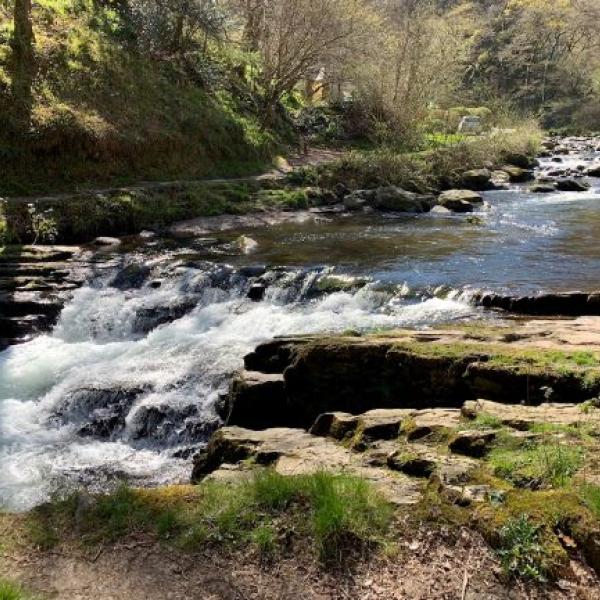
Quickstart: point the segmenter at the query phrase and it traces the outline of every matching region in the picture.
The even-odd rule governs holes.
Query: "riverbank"
[[[593,285],[596,181],[582,173],[597,160],[591,140],[574,139],[546,150],[535,170],[518,167],[527,176],[579,181],[586,190],[540,194],[524,183],[492,182],[496,190],[467,191],[484,197],[470,215],[442,208],[436,195],[428,213],[392,210],[388,202],[423,206],[427,195],[390,185],[360,191],[340,186],[332,206],[208,217],[80,247],[10,247],[0,263],[22,312],[9,321],[15,326],[44,302],[40,331],[56,323],[48,334],[27,338],[0,355],[0,495],[13,509],[31,512],[1,517],[14,539],[1,550],[0,577],[16,578],[33,591],[68,598],[115,589],[118,597],[149,588],[193,598],[199,586],[213,590],[203,571],[225,573],[239,597],[262,597],[255,589],[274,589],[285,598],[271,574],[285,574],[295,594],[336,598],[340,569],[348,570],[347,594],[415,598],[431,595],[430,583],[451,597],[594,598],[598,551],[597,397],[600,392],[600,323],[596,315],[599,295]],[[489,188],[494,170],[467,174],[473,186]],[[514,319],[514,311],[549,316],[544,320]],[[215,589],[214,596],[227,598],[232,586]],[[68,500],[47,502],[59,491]],[[561,173],[548,176],[559,158]],[[140,489],[118,488],[119,480]],[[124,559],[134,566],[124,573]]]
[[[231,180],[168,182],[45,197],[5,198],[0,205],[0,239],[7,243],[47,242],[68,243],[90,242],[96,236],[118,236],[136,233],[144,229],[160,230],[173,222],[199,217],[291,211],[338,205],[344,209],[354,211],[369,205],[381,210],[407,212],[423,212],[431,210],[438,202],[435,197],[442,191],[458,186],[463,189],[462,195],[439,199],[440,204],[451,211],[473,211],[472,203],[481,203],[481,197],[466,194],[465,187],[475,191],[494,188],[492,170],[504,182],[525,177],[534,165],[533,159],[539,147],[539,132],[526,131],[459,143],[456,147],[436,149],[419,157],[387,154],[388,161],[375,169],[357,166],[357,161],[371,162],[373,156],[352,154],[340,159],[338,153],[314,152],[318,160],[297,161],[298,167],[282,177],[276,174]],[[349,169],[356,173],[377,171],[379,175],[371,181],[352,179],[343,174]],[[352,191],[372,190],[371,196],[362,192],[352,197]],[[410,171],[411,181],[397,178]],[[335,176],[315,175],[320,172],[340,174]],[[377,199],[374,195],[379,188],[384,190]],[[512,172],[500,171],[502,167]]]

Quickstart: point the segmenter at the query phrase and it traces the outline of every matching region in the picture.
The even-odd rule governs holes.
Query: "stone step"
[[[28,316],[10,317],[0,317],[0,331],[2,331],[2,335],[9,339],[15,340],[24,336],[47,329],[50,324],[49,318],[45,315],[26,315]]]
[[[51,276],[56,277],[68,277],[70,272],[69,264],[63,262],[57,263],[39,263],[7,262],[5,263],[0,263],[0,277],[36,276],[37,277]]]
[[[11,263],[61,262],[72,259],[76,255],[81,253],[81,248],[76,246],[6,246],[0,256],[0,264]]]
[[[39,293],[29,291],[27,292],[17,292],[13,294],[0,294],[0,316],[7,317],[21,317],[32,314],[43,315],[51,319],[58,317],[63,305],[62,299],[56,296],[48,296],[42,297]]]

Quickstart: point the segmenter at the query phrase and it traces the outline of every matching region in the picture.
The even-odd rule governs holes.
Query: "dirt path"
[[[234,178],[222,178],[161,181],[142,181],[121,186],[116,186],[105,188],[96,188],[84,189],[46,196],[27,196],[11,198],[11,202],[19,202],[30,203],[36,201],[53,201],[72,198],[80,194],[109,194],[121,190],[142,190],[166,188],[178,185],[200,183],[217,184],[222,183],[258,181],[283,178],[292,171],[299,168],[310,166],[316,166],[334,161],[344,155],[344,151],[333,149],[313,148],[305,155],[295,153],[291,154],[267,172],[260,174]]]
[[[519,583],[506,581],[502,574],[496,557],[479,536],[466,529],[454,534],[424,529],[399,542],[399,553],[387,559],[369,560],[369,556],[342,570],[324,571],[302,550],[268,564],[261,563],[257,556],[249,552],[226,555],[209,550],[194,554],[183,553],[144,537],[130,538],[112,546],[82,550],[62,547],[46,552],[13,551],[0,556],[0,574],[17,580],[42,597],[63,600],[277,600],[335,600],[339,599],[382,600],[535,600],[597,599],[598,581],[589,571],[578,563],[571,563],[571,580],[549,589],[531,588]]]

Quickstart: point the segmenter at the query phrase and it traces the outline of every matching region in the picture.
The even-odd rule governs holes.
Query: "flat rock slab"
[[[169,227],[168,231],[171,235],[182,238],[191,237],[236,229],[272,226],[290,222],[295,223],[303,223],[313,221],[322,217],[309,211],[288,212],[280,211],[271,211],[241,215],[222,215],[211,217],[203,217],[179,222]]]
[[[544,404],[534,407],[502,404],[485,400],[467,401],[463,406],[462,413],[465,418],[474,419],[482,415],[490,416],[498,420],[500,424],[524,431],[530,429],[536,425],[592,426],[600,430],[600,410],[593,407],[582,409],[581,405],[569,404]]]
[[[329,439],[312,435],[300,429],[275,428],[263,431],[253,431],[237,427],[225,427],[218,431],[211,440],[207,449],[196,457],[193,476],[193,481],[200,481],[208,475],[213,479],[224,481],[235,481],[248,477],[250,471],[257,466],[270,466],[277,472],[286,476],[309,474],[321,471],[327,471],[348,473],[362,477],[373,483],[387,499],[396,504],[415,504],[421,499],[422,485],[419,481],[387,470],[365,465],[361,458],[349,449]]]

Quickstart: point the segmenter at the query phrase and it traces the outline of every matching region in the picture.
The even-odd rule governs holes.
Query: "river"
[[[109,252],[98,258],[115,264],[75,292],[52,332],[0,353],[0,505],[17,511],[33,507],[58,493],[81,488],[104,490],[123,480],[144,486],[188,481],[191,457],[220,423],[214,408],[244,356],[259,343],[279,335],[333,331],[423,327],[460,320],[499,318],[472,306],[468,299],[475,289],[516,293],[580,289],[591,291],[600,288],[600,180],[591,178],[592,188],[587,192],[531,194],[522,186],[485,193],[486,205],[471,217],[429,214],[416,216],[371,214],[322,218],[259,229],[230,231],[213,240],[145,238],[126,254]],[[567,156],[562,166],[580,164],[600,156],[591,153]],[[233,241],[243,235],[255,240],[242,253]],[[258,286],[264,297],[258,302],[247,297]],[[551,167],[550,157],[542,162],[542,169]]]

